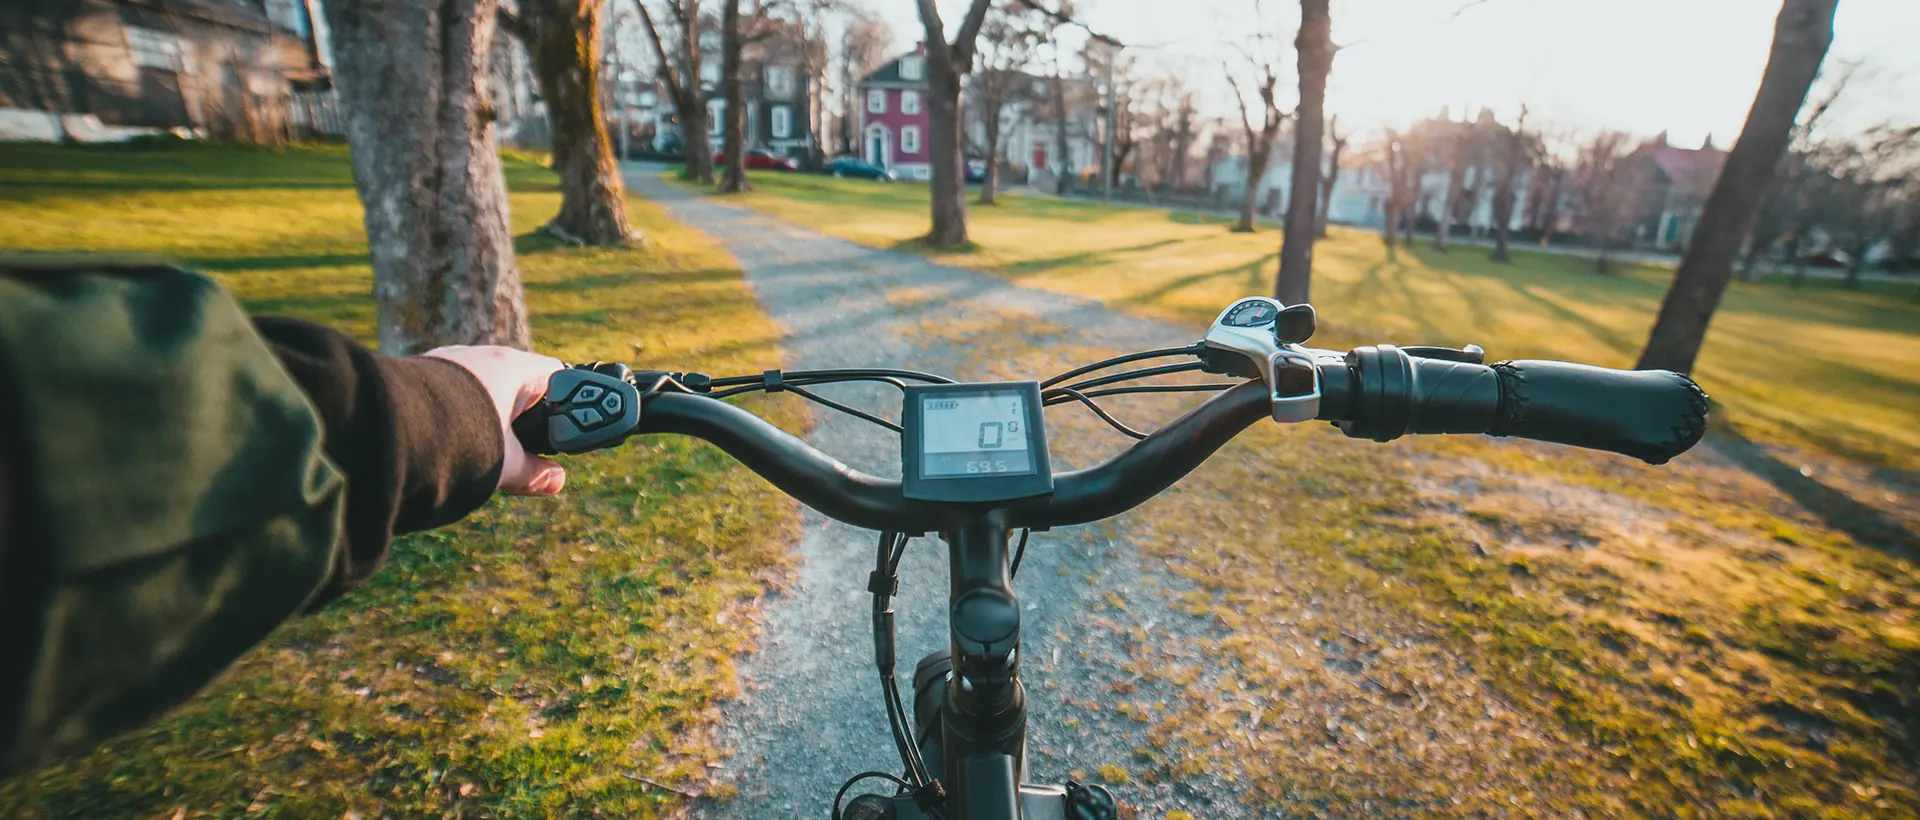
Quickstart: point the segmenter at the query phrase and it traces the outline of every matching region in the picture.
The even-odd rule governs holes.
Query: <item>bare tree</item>
[[[706,109],[701,90],[702,51],[699,38],[701,14],[698,0],[663,0],[672,24],[673,50],[663,37],[646,0],[637,0],[642,19],[659,61],[660,76],[666,83],[680,122],[681,146],[685,165],[682,173],[684,178],[711,185],[714,179]]]
[[[1802,243],[1800,238],[1810,233],[1820,211],[1807,206],[1811,186],[1817,185],[1812,155],[1820,134],[1820,124],[1837,103],[1860,64],[1851,61],[1829,80],[1824,91],[1795,123],[1786,149],[1756,216],[1738,269],[1738,278],[1746,283],[1758,279],[1758,264],[1763,256],[1783,240],[1793,237],[1795,247]],[[1805,269],[1797,264],[1794,285],[1798,285]]]
[[[501,24],[523,42],[531,55],[535,74],[545,100],[552,137],[553,166],[560,179],[562,202],[559,213],[547,224],[548,233],[575,244],[610,245],[626,243],[634,234],[625,210],[625,191],[606,129],[600,92],[601,4],[595,0],[520,0],[518,15],[502,7],[499,14]]]
[[[1249,44],[1235,46],[1241,55],[1242,68],[1251,75],[1244,81],[1231,64],[1223,63],[1222,67],[1239,108],[1240,121],[1247,145],[1246,182],[1239,218],[1231,230],[1235,232],[1252,232],[1260,185],[1269,164],[1274,143],[1287,116],[1280,108],[1277,97],[1281,74],[1278,43],[1264,27],[1257,27]],[[1257,125],[1252,112],[1257,108],[1260,117]]]
[[[947,42],[944,27],[934,0],[916,0],[926,39],[926,66],[930,89],[928,109],[930,130],[929,151],[932,166],[931,227],[925,239],[928,245],[937,248],[957,248],[969,242],[967,233],[960,106],[960,94],[964,80],[973,71],[977,39],[992,0],[973,0],[952,41]]]
[[[350,151],[373,263],[379,345],[384,353],[409,354],[448,344],[498,344],[527,348],[530,333],[519,274],[514,261],[505,186],[484,85],[496,24],[496,0],[451,0],[431,6],[400,0],[335,0],[325,5],[336,57],[336,76],[346,107]]]
[[[861,119],[861,101],[858,91],[858,82],[885,61],[892,33],[888,26],[862,7],[852,6],[846,8],[847,18],[844,23],[838,51],[839,65],[839,88],[841,106],[840,153],[857,153],[859,138],[856,130]]]
[[[1527,107],[1522,105],[1514,127],[1510,129],[1501,128],[1491,134],[1495,144],[1492,148],[1497,166],[1492,195],[1492,218],[1494,225],[1495,246],[1490,255],[1492,261],[1504,263],[1510,262],[1509,244],[1511,227],[1518,193],[1515,188],[1519,175],[1524,172],[1531,175],[1535,161],[1542,151],[1537,136],[1526,130]]]
[[[1330,0],[1301,0],[1301,21],[1295,41],[1298,69],[1299,103],[1295,113],[1294,151],[1288,210],[1284,224],[1275,288],[1276,298],[1284,304],[1305,303],[1309,301],[1313,246],[1319,232],[1314,210],[1320,190],[1321,160],[1325,126],[1324,110],[1325,92],[1335,52],[1331,33]]]
[[[1466,176],[1474,156],[1474,136],[1470,123],[1448,120],[1435,121],[1434,146],[1448,173],[1447,187],[1444,191],[1433,243],[1434,250],[1447,251],[1451,228],[1462,203]]]
[[[986,165],[979,201],[988,205],[996,205],[1008,117],[1017,116],[1033,94],[1032,79],[1026,71],[1036,58],[1036,51],[1044,34],[1040,26],[1041,19],[1029,7],[1020,6],[990,10],[979,34],[980,66],[969,88],[981,123],[984,142],[980,147]]]
[[[1647,163],[1634,155],[1636,145],[1629,135],[1616,131],[1601,131],[1581,146],[1573,172],[1579,185],[1580,201],[1579,217],[1582,229],[1597,245],[1596,271],[1601,274],[1612,274],[1611,253],[1629,240],[1632,227],[1645,214],[1650,178]]]
[[[752,190],[745,172],[747,102],[744,94],[743,59],[746,46],[768,38],[773,32],[768,15],[769,3],[753,1],[751,13],[743,18],[741,11],[742,0],[723,0],[721,33],[722,53],[721,84],[725,102],[723,110],[723,154],[725,165],[719,184],[720,193],[736,193]]]
[[[1883,242],[1893,243],[1905,228],[1904,223],[1916,194],[1920,194],[1920,126],[1902,127],[1882,125],[1873,127],[1856,140],[1835,148],[1820,168],[1831,181],[1833,205],[1826,210],[1826,225],[1835,243],[1850,257],[1844,284],[1849,289],[1858,289],[1868,254]]]
[[[1340,173],[1343,156],[1351,135],[1339,131],[1336,117],[1329,117],[1327,126],[1329,153],[1324,177],[1322,182],[1318,212],[1317,237],[1325,238],[1328,230],[1330,206]]]
[[[1791,129],[1831,43],[1837,0],[1785,0],[1777,20],[1770,55],[1755,101],[1714,187],[1665,298],[1637,367],[1685,372],[1692,369],[1712,318],[1732,274],[1731,264],[1752,224],[1762,198],[1790,137]]]
[[[1374,167],[1388,182],[1388,193],[1383,206],[1384,220],[1382,234],[1383,243],[1388,261],[1394,261],[1397,228],[1405,207],[1404,203],[1410,194],[1406,170],[1407,161],[1403,134],[1394,128],[1387,128],[1381,145],[1374,161]]]

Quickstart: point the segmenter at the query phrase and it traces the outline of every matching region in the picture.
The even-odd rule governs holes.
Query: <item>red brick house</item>
[[[917,49],[884,64],[861,80],[857,87],[862,99],[859,155],[873,164],[896,171],[900,178],[923,180],[931,178],[928,139],[930,124],[926,106],[928,90],[924,49]]]

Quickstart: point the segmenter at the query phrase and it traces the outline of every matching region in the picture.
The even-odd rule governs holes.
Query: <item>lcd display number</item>
[[[1030,432],[1025,429],[1028,417],[1025,394],[1017,391],[985,391],[978,393],[946,393],[921,396],[921,439],[920,478],[940,478],[985,475],[1025,475],[1034,473],[1034,461],[1030,446]]]

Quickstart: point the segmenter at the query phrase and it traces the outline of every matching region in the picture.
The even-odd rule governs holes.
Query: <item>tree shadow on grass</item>
[[[1639,353],[1639,344],[1621,333],[1557,302],[1536,293],[1525,284],[1503,278],[1499,280],[1517,294],[1541,307],[1568,324],[1578,327],[1594,338],[1624,356],[1633,357]]]
[[[1194,240],[1188,238],[1171,238],[1125,247],[1096,249],[1053,257],[1023,261],[1000,267],[996,272],[1011,278],[1023,278],[1058,269],[1090,265],[1110,261],[1114,256],[1126,253],[1150,251]]]
[[[1268,263],[1278,258],[1278,252],[1263,255],[1246,263],[1238,264],[1210,271],[1195,273],[1169,280],[1149,290],[1133,295],[1121,300],[1123,304],[1152,305],[1162,298],[1180,290],[1211,280],[1241,274],[1246,275],[1249,288],[1258,289],[1263,279],[1263,273]]]
[[[1846,534],[1856,543],[1876,549],[1892,556],[1912,560],[1920,548],[1920,537],[1898,520],[1879,509],[1864,503],[1805,474],[1798,468],[1783,461],[1765,447],[1750,440],[1728,425],[1721,425],[1710,440],[1710,446],[1743,468],[1768,482],[1834,529]]]
[[[198,269],[206,271],[229,272],[358,266],[371,265],[371,259],[368,253],[329,253],[319,254],[247,257],[189,258],[188,263]]]

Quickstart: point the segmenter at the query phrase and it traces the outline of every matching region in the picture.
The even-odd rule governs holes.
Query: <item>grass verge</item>
[[[569,461],[569,487],[562,499],[497,499],[458,526],[400,539],[389,563],[368,585],[315,615],[292,622],[222,676],[209,690],[159,723],[35,774],[0,783],[0,804],[14,817],[652,816],[681,813],[688,799],[647,781],[699,795],[725,752],[713,744],[718,700],[737,692],[733,661],[755,635],[750,609],[768,581],[785,570],[792,504],[714,449],[682,439],[660,439]],[[347,157],[339,147],[267,150],[195,145],[144,151],[0,145],[0,246],[13,251],[159,255],[180,259],[221,279],[252,311],[317,319],[369,339],[374,329],[369,264]],[[531,231],[558,208],[559,195],[549,171],[512,158],[507,163],[513,221],[537,346],[568,360],[653,361],[729,374],[778,367],[777,330],[757,309],[730,256],[643,200],[628,206],[647,243],[620,250],[558,248]],[[788,407],[754,404],[754,410],[791,428],[801,421]]]

